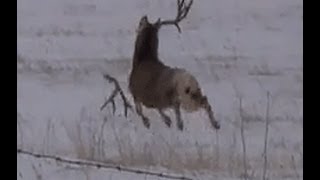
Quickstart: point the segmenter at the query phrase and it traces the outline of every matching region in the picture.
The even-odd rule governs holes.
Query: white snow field
[[[159,55],[163,62],[169,65],[184,68],[196,76],[214,109],[216,117],[221,123],[221,128],[218,133],[211,128],[208,118],[203,111],[195,113],[182,113],[186,129],[182,132],[177,129],[173,112],[168,110],[174,125],[168,129],[156,111],[148,109],[143,110],[151,120],[151,129],[146,129],[137,114],[129,111],[128,118],[124,116],[121,98],[116,98],[117,111],[113,116],[111,104],[100,112],[100,107],[115,87],[102,78],[103,73],[107,73],[117,78],[122,88],[132,104],[132,98],[128,91],[128,76],[130,72],[136,28],[140,17],[146,13],[153,22],[158,18],[173,18],[176,12],[176,0],[170,0],[18,0],[17,37],[17,147],[28,152],[70,159],[90,161],[116,165],[124,167],[198,179],[236,180],[244,178],[247,169],[247,179],[262,179],[264,166],[264,154],[266,121],[268,116],[267,157],[266,176],[269,180],[286,179],[303,179],[303,0],[195,0],[187,18],[181,22],[182,34],[178,33],[174,26],[162,28],[159,35]],[[156,176],[66,163],[17,153],[17,179],[22,180],[137,180],[158,180],[166,178]],[[270,92],[269,111],[267,116],[267,92]],[[245,140],[246,169],[244,165],[243,139]],[[244,139],[241,135],[241,119],[243,123]],[[240,114],[240,98],[242,103],[242,110]]]

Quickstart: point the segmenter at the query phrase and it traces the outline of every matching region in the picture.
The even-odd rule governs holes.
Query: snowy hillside
[[[117,78],[132,104],[132,99],[127,90],[136,27],[141,16],[147,14],[152,21],[158,18],[172,18],[176,12],[176,0],[53,0],[18,0],[17,39],[17,87],[17,147],[30,152],[74,159],[94,161],[119,165],[126,167],[200,179],[240,179],[244,175],[243,150],[243,140],[241,134],[241,118],[243,123],[247,168],[249,176],[253,179],[261,179],[263,173],[266,117],[270,119],[267,145],[267,176],[271,179],[302,179],[303,171],[303,26],[303,0],[195,0],[188,16],[180,25],[183,31],[180,35],[174,27],[161,28],[159,54],[163,62],[171,66],[185,68],[196,76],[214,109],[216,117],[221,123],[221,129],[217,133],[211,129],[208,118],[204,112],[192,113],[183,113],[185,131],[181,132],[174,126],[168,129],[156,111],[146,109],[145,114],[151,118],[151,129],[146,129],[137,114],[130,112],[128,118],[124,117],[121,99],[117,98],[117,110],[114,116],[110,105],[102,111],[99,109],[114,87],[103,79],[102,73],[107,73]],[[72,165],[18,153],[17,179],[81,179],[99,180],[104,179],[163,179],[155,176],[123,172],[116,170]],[[270,108],[267,116],[267,91],[271,94],[269,102]],[[173,112],[167,112],[175,121]],[[240,98],[242,102],[242,113],[240,113]]]

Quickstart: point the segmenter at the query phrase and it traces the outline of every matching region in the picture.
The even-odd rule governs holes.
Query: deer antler
[[[115,86],[115,88],[112,93],[109,97],[101,107],[100,109],[101,111],[105,108],[107,104],[111,102],[112,104],[113,110],[113,114],[114,114],[116,109],[114,99],[118,94],[119,93],[123,101],[124,109],[125,116],[127,117],[127,113],[128,109],[132,110],[132,106],[129,102],[125,95],[124,95],[123,91],[120,86],[118,81],[113,77],[107,74],[104,74],[104,78],[110,82],[113,82]]]
[[[160,17],[156,23],[157,27],[159,28],[163,25],[175,25],[180,33],[181,33],[181,29],[178,24],[182,19],[186,18],[187,15],[190,9],[193,2],[193,0],[189,0],[191,1],[187,4],[186,5],[185,0],[177,0],[177,14],[175,19],[171,20],[167,20],[161,21]]]

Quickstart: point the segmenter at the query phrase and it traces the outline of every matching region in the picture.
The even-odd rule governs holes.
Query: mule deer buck
[[[171,120],[169,116],[164,113],[164,110],[169,108],[174,110],[176,117],[177,126],[179,130],[183,131],[183,121],[181,115],[181,108],[188,112],[194,112],[201,108],[205,109],[208,114],[211,124],[215,129],[219,129],[220,127],[219,123],[214,118],[212,108],[208,101],[207,97],[202,94],[200,86],[195,77],[185,70],[180,68],[173,68],[166,65],[158,58],[158,32],[160,28],[166,25],[174,25],[181,34],[181,29],[179,26],[179,22],[186,18],[193,2],[192,0],[188,4],[183,0],[177,0],[177,15],[175,19],[162,21],[160,18],[154,23],[150,23],[147,16],[141,17],[137,31],[132,66],[132,70],[129,77],[129,90],[133,97],[136,111],[138,115],[142,118],[144,124],[148,129],[150,126],[150,119],[143,114],[143,106],[157,110],[167,126],[171,128]]]

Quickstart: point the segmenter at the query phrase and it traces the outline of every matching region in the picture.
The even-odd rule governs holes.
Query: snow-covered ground
[[[270,118],[267,154],[268,159],[267,176],[271,179],[302,179],[303,171],[303,29],[303,0],[194,0],[189,16],[181,23],[182,33],[178,33],[174,27],[163,28],[160,32],[160,58],[168,65],[185,68],[196,76],[214,108],[215,113],[222,126],[218,134],[210,128],[209,121],[204,112],[190,114],[183,113],[186,131],[181,132],[174,126],[168,129],[155,110],[144,110],[151,119],[151,129],[146,129],[137,115],[131,111],[125,119],[121,99],[117,99],[117,110],[114,116],[110,105],[103,111],[99,110],[105,99],[112,91],[114,87],[103,79],[102,74],[108,73],[118,79],[130,100],[127,78],[130,71],[136,27],[141,16],[147,13],[151,20],[174,17],[176,12],[176,0],[90,0],[30,0],[26,1],[18,0],[17,40],[17,87],[17,144],[18,148],[37,153],[69,158],[117,164],[122,166],[180,175],[197,179],[240,179],[244,172],[241,133],[239,99],[242,103],[248,174],[254,179],[261,179],[262,174],[267,102],[267,90],[270,94]],[[110,169],[98,169],[90,167],[74,166],[17,153],[18,163],[17,179],[113,179],[162,179],[157,177],[128,173]],[[168,111],[174,121],[173,113]]]

